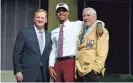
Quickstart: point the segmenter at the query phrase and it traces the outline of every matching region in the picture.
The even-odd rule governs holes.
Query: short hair
[[[47,11],[43,9],[37,9],[35,12],[35,14],[39,12],[44,12],[46,15],[47,17]]]
[[[88,11],[93,15],[97,16],[96,10],[90,7],[86,7],[88,8],[84,8],[82,14],[86,11]]]

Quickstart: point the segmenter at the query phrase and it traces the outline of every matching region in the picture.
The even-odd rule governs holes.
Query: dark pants
[[[36,80],[36,82],[44,82],[43,70],[42,66],[40,66],[40,70]]]
[[[64,59],[60,60],[57,60],[57,61],[54,68],[56,72],[57,75],[56,78],[55,82],[74,82],[74,76],[75,72],[74,74],[75,68],[75,59],[69,59],[63,60]]]
[[[36,78],[32,78],[28,79],[26,77],[22,77],[24,78],[22,81],[23,82],[44,82],[43,69],[41,65],[39,71],[39,72]],[[19,82],[20,82],[20,81],[16,81]],[[34,72],[33,71],[33,73],[34,73]],[[32,77],[32,76],[31,75],[31,77]]]
[[[75,81],[80,82],[100,82],[102,78],[103,78],[101,74],[97,73],[96,72],[92,70],[92,71],[87,74],[86,75],[81,77],[77,74],[77,80]]]

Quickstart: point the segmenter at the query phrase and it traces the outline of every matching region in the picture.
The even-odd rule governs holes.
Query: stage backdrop
[[[13,67],[12,63],[13,49],[13,48],[17,33],[20,28],[24,28],[28,26],[32,25],[33,21],[31,20],[33,20],[33,16],[34,12],[38,7],[39,9],[39,0],[2,0],[1,5],[1,35],[2,33],[1,38],[1,49],[2,47],[1,52],[1,69],[4,70],[12,70],[12,65]]]

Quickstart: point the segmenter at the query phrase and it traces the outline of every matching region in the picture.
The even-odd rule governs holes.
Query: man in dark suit
[[[47,13],[46,11],[42,9],[38,9],[35,13],[34,18],[34,26],[28,28],[24,28],[20,30],[17,36],[14,48],[13,55],[13,61],[14,73],[16,76],[16,80],[20,82],[20,81],[27,82],[48,82],[50,80],[48,68],[49,55],[50,55],[52,41],[51,43],[51,37],[50,33],[45,30],[44,27],[47,22]]]

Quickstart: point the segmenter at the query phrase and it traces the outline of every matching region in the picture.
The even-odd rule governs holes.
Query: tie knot
[[[40,29],[39,32],[40,33],[42,34],[43,33]]]
[[[62,29],[64,26],[64,24],[62,24],[61,27]]]

